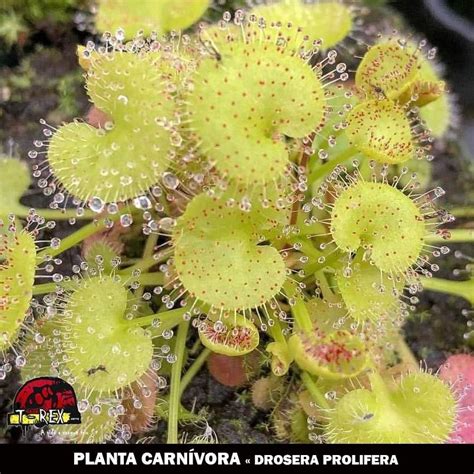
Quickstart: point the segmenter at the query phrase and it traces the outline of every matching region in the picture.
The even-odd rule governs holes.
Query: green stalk
[[[315,276],[317,283],[321,289],[322,295],[325,300],[329,302],[334,302],[332,303],[338,302],[338,297],[334,293],[330,287],[329,283],[325,274],[323,270],[319,270],[315,272]]]
[[[396,342],[396,349],[402,361],[408,364],[415,370],[419,370],[419,363],[418,361],[404,339],[400,333]]]
[[[303,371],[300,375],[301,379],[309,392],[313,399],[321,408],[329,410],[330,406],[326,399],[317,386],[312,377],[309,373]]]
[[[58,286],[66,288],[70,287],[74,285],[74,281],[64,281],[57,283],[46,283],[42,284],[34,285],[33,290],[33,295],[39,295],[48,293],[55,292]],[[135,280],[145,286],[162,285],[164,281],[163,275],[159,273],[147,273],[139,275]]]
[[[359,168],[359,172],[362,178],[368,181],[372,180],[371,179],[371,175],[376,171],[370,167],[369,160],[363,159],[362,158]],[[378,165],[376,166],[379,168],[378,172],[380,172],[380,166]]]
[[[181,378],[186,340],[189,326],[189,321],[183,321],[179,326],[176,339],[175,348],[175,353],[177,357],[176,363],[172,364],[169,402],[168,425],[168,429],[167,444],[178,444],[178,425],[180,404],[181,392]]]
[[[317,137],[316,136],[313,140],[312,146],[314,150],[318,149],[322,149],[327,150],[329,147],[329,142],[328,138],[323,138],[320,143],[317,143],[317,148],[315,148],[316,143],[315,142]],[[341,129],[332,131],[332,135],[337,139],[343,132],[344,134],[344,130],[341,127]]]
[[[474,229],[452,229],[448,230],[450,234],[450,238],[448,239],[443,238],[441,235],[434,235],[430,236],[426,239],[428,244],[440,244],[470,242],[474,242]]]
[[[153,314],[146,316],[140,316],[136,318],[129,320],[125,321],[125,324],[131,326],[149,326],[153,324],[156,320],[160,321],[159,331],[163,331],[174,327],[182,322],[184,313],[188,311],[190,307],[186,306],[185,307],[161,312]]]
[[[306,275],[312,275],[328,266],[331,266],[341,257],[342,253],[338,250],[332,250],[332,253],[327,257],[323,263],[315,262],[310,263],[305,266],[304,269]]]
[[[56,283],[47,283],[36,285],[33,286],[33,296],[55,292],[59,285],[60,286],[65,288],[69,285],[66,284],[73,283],[68,281],[66,282],[62,281],[64,282]]]
[[[302,298],[297,298],[295,304],[291,307],[291,311],[295,320],[297,327],[305,332],[312,332],[313,326],[307,308]]]
[[[312,235],[322,234],[327,232],[326,226],[320,222],[316,222],[308,226],[308,225],[304,224],[304,221],[307,217],[307,213],[299,212],[297,224],[299,231],[297,238],[301,240],[305,237]],[[293,239],[290,239],[290,242],[293,242]]]
[[[392,405],[392,399],[390,391],[385,382],[377,370],[374,368],[368,373],[368,377],[371,385],[372,392],[376,394],[377,398],[377,402],[382,406],[388,407]]]
[[[194,356],[199,350],[202,346],[202,343],[200,339],[198,338],[197,338],[194,343],[192,347],[188,350],[188,354],[191,356]]]
[[[143,259],[153,256],[154,250],[158,240],[158,234],[152,234],[148,236],[146,241],[142,256],[143,256]],[[135,294],[138,298],[142,297],[146,283],[136,290]],[[163,284],[163,278],[161,278],[161,283],[147,283],[151,285],[156,284]]]
[[[467,218],[474,217],[474,207],[472,206],[467,206],[465,207],[457,207],[450,210],[450,213],[459,218]]]
[[[82,227],[65,238],[61,240],[61,242],[58,248],[54,248],[48,247],[41,250],[37,253],[37,257],[42,258],[46,256],[54,257],[58,255],[79,243],[98,232],[99,232],[107,228],[106,221],[104,218],[98,222],[92,222]],[[119,213],[108,217],[108,221],[117,221],[120,217]]]
[[[457,281],[447,280],[446,279],[421,277],[421,282],[424,289],[432,291],[444,293],[460,297],[466,299],[472,305],[474,305],[474,280]]]
[[[143,293],[143,287],[148,286],[163,285],[164,281],[164,276],[163,274],[158,272],[153,272],[155,273],[147,273],[139,275],[135,280],[139,282],[142,286],[138,289],[142,290],[141,294],[137,294],[137,296],[141,296]]]
[[[283,329],[281,325],[281,321],[277,318],[273,318],[274,324],[275,325],[271,326],[268,325],[268,329],[267,331],[270,336],[277,342],[285,346],[287,346],[287,342],[283,334]]]
[[[297,289],[295,283],[290,281],[288,281],[284,284],[283,288],[288,298],[294,298],[296,302],[291,307],[291,312],[295,320],[296,327],[306,332],[312,331],[313,325],[306,306],[303,299],[298,295]]]
[[[295,242],[300,244],[301,246],[302,252],[306,255],[316,260],[321,256],[324,255],[320,251],[316,249],[312,243],[313,242],[306,239],[305,240],[298,238],[297,238]]]
[[[200,370],[210,355],[212,350],[205,348],[195,360],[190,367],[181,380],[180,391],[180,397],[182,395],[189,384],[192,380],[197,374]]]
[[[327,162],[319,166],[314,168],[310,175],[309,180],[310,183],[313,183],[318,180],[330,173],[337,165],[342,164],[358,153],[358,150],[353,147],[348,147],[338,155],[332,158]]]
[[[157,264],[167,260],[170,256],[163,256],[160,258],[156,258],[156,254],[138,260],[137,262],[130,266],[120,270],[118,273],[122,275],[129,274],[136,270],[147,270]]]
[[[78,215],[75,208],[60,209],[56,209],[46,208],[38,209],[34,208],[35,212],[40,216],[48,220],[65,220],[73,218],[77,220],[92,220],[97,218],[97,213],[90,210],[85,209],[82,215]],[[19,211],[15,210],[15,214],[19,217],[26,218],[29,214],[30,209],[26,206],[22,206],[17,210]]]

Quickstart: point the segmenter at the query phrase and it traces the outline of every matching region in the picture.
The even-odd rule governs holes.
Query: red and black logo
[[[8,423],[11,425],[34,425],[38,426],[66,424],[77,424],[81,423],[81,417],[77,405],[77,399],[73,387],[62,379],[53,377],[41,377],[30,380],[23,385],[16,394],[13,407],[14,411],[8,415]]]

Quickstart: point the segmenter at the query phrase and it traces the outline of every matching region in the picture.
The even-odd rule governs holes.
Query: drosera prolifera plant
[[[13,350],[19,351],[23,378],[45,375],[58,375],[76,387],[84,423],[76,429],[56,431],[59,439],[72,442],[125,441],[153,430],[159,417],[167,420],[167,442],[183,441],[180,425],[203,419],[180,404],[184,392],[211,354],[214,368],[224,357],[258,357],[265,369],[256,368],[253,396],[261,408],[272,410],[269,417],[279,436],[301,441],[312,440],[313,427],[324,442],[446,442],[455,428],[458,407],[457,396],[448,384],[421,369],[401,337],[400,328],[417,302],[416,293],[432,282],[439,265],[430,259],[448,253],[440,226],[452,221],[452,215],[438,208],[436,201],[445,193],[439,188],[420,193],[408,167],[411,159],[432,160],[431,144],[439,133],[431,134],[419,111],[446,96],[446,86],[436,75],[426,72],[434,53],[395,34],[377,38],[354,58],[355,74],[339,58],[339,50],[359,26],[356,2],[317,2],[310,4],[287,0],[225,14],[217,24],[201,25],[184,33],[164,31],[188,27],[199,15],[173,26],[160,17],[157,26],[141,25],[141,32],[123,30],[125,23],[79,51],[87,91],[94,107],[88,119],[45,129],[46,140],[36,143],[30,158],[41,160],[32,171],[52,200],[55,213],[71,198],[81,216],[90,211],[91,222],[31,257],[11,258],[5,266],[5,278],[25,274],[33,319]],[[45,284],[33,284],[36,257],[48,267],[61,253],[80,245],[84,261],[72,267],[72,274]],[[15,207],[28,182],[19,175],[22,186],[5,205]],[[329,22],[327,10],[340,12],[340,22]],[[102,0],[98,19],[108,7],[120,8]],[[392,379],[389,369],[393,364],[399,372]],[[174,8],[182,8],[179,0],[167,2]]]

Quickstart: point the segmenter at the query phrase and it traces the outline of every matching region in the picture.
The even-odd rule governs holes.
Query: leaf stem
[[[138,289],[141,289],[143,294],[143,288],[146,286],[162,285],[164,282],[164,275],[161,273],[157,272],[153,272],[151,273],[145,273],[138,276],[135,280],[139,282],[142,286]],[[136,296],[140,296],[142,295],[138,295]]]
[[[329,410],[330,406],[326,399],[317,386],[312,377],[308,372],[302,371],[300,375],[301,379],[309,392],[313,399],[321,408]]]
[[[287,346],[287,342],[283,334],[283,329],[281,325],[281,321],[277,318],[273,318],[274,324],[275,325],[271,326],[268,325],[268,329],[267,331],[270,336],[277,342],[284,345],[285,347]]]
[[[302,249],[303,253],[312,258],[316,260],[321,256],[324,254],[318,250],[317,250],[310,240],[298,238],[299,239],[295,239],[295,242],[300,244]]]
[[[338,298],[332,290],[330,286],[326,276],[323,270],[317,270],[315,274],[316,281],[319,286],[322,293],[323,298],[328,302],[334,303],[338,301]]]
[[[314,168],[310,175],[309,182],[313,183],[331,172],[336,166],[345,162],[353,156],[357,154],[358,150],[353,147],[348,147],[338,155],[334,157],[327,162],[321,165]]]
[[[186,305],[185,307],[156,313],[146,316],[141,316],[125,321],[125,324],[132,326],[141,326],[141,327],[153,325],[157,320],[161,323],[159,327],[160,331],[164,331],[172,328],[179,324],[183,321],[183,314],[189,309]]]
[[[145,259],[153,256],[154,250],[158,240],[158,234],[150,234],[147,239],[145,245],[142,256],[144,260]],[[141,297],[143,295],[144,289],[144,285],[137,289],[135,293],[137,297]],[[163,278],[161,278],[161,285]],[[155,284],[153,283],[148,283],[151,284]]]
[[[66,283],[69,283],[69,281],[67,282],[55,283],[47,283],[35,285],[33,287],[33,291],[32,293],[34,296],[43,294],[55,292],[58,288],[59,287],[66,287]]]
[[[325,258],[324,262],[320,263],[318,261],[307,264],[304,268],[305,274],[309,276],[314,274],[318,271],[324,269],[325,267],[333,265],[341,256],[343,254],[338,250],[333,250],[331,254],[326,258]]]
[[[147,270],[157,264],[166,260],[169,256],[163,256],[159,257],[159,254],[154,254],[140,259],[132,265],[128,267],[121,269],[118,273],[122,275],[131,273],[135,270]]]
[[[306,332],[312,332],[313,327],[310,316],[305,303],[302,298],[297,298],[295,304],[291,308],[291,310],[297,326],[301,329]]]
[[[452,208],[450,211],[451,214],[458,218],[467,218],[474,217],[474,207],[470,206],[466,206],[464,207],[460,207]]]
[[[474,242],[474,229],[449,229],[450,237],[451,238],[447,239],[443,238],[442,235],[436,235],[430,236],[426,239],[428,243],[433,244],[437,244],[441,243],[443,244],[469,242]]]
[[[73,218],[77,220],[92,220],[97,218],[97,213],[90,210],[85,209],[81,215],[78,214],[76,208],[55,209],[47,208],[35,209],[37,208],[30,208],[26,206],[22,206],[14,213],[19,217],[26,218],[30,212],[30,209],[34,209],[35,213],[44,218],[48,220],[65,220]]]
[[[369,370],[368,376],[370,383],[372,391],[376,394],[378,398],[378,403],[380,400],[380,406],[391,406],[391,394],[389,389],[383,378],[374,366],[370,372]]]
[[[37,257],[44,259],[44,257],[54,257],[74,246],[90,236],[107,228],[111,221],[115,221],[120,218],[120,214],[115,214],[98,222],[94,221],[82,227],[60,241],[60,245],[56,248],[47,247],[42,249],[37,253]]]
[[[189,384],[192,380],[197,374],[200,370],[210,355],[212,351],[206,347],[194,361],[181,380],[180,395],[182,395]]]
[[[33,295],[38,295],[55,292],[58,287],[67,288],[74,285],[74,281],[70,280],[64,280],[60,282],[38,284],[33,286]],[[144,286],[160,285],[163,284],[163,275],[159,273],[144,273],[137,277],[135,280],[142,284]]]
[[[169,401],[168,426],[167,444],[178,444],[178,426],[181,391],[181,377],[186,341],[189,325],[189,321],[183,321],[179,326],[175,346],[175,355],[178,357],[172,366]]]
[[[424,289],[427,290],[444,293],[460,297],[466,299],[472,305],[474,305],[474,280],[456,281],[430,277],[421,277],[421,282]]]
[[[418,370],[419,368],[419,361],[418,361],[401,334],[399,334],[396,343],[396,349],[402,361],[410,365],[413,369]]]

